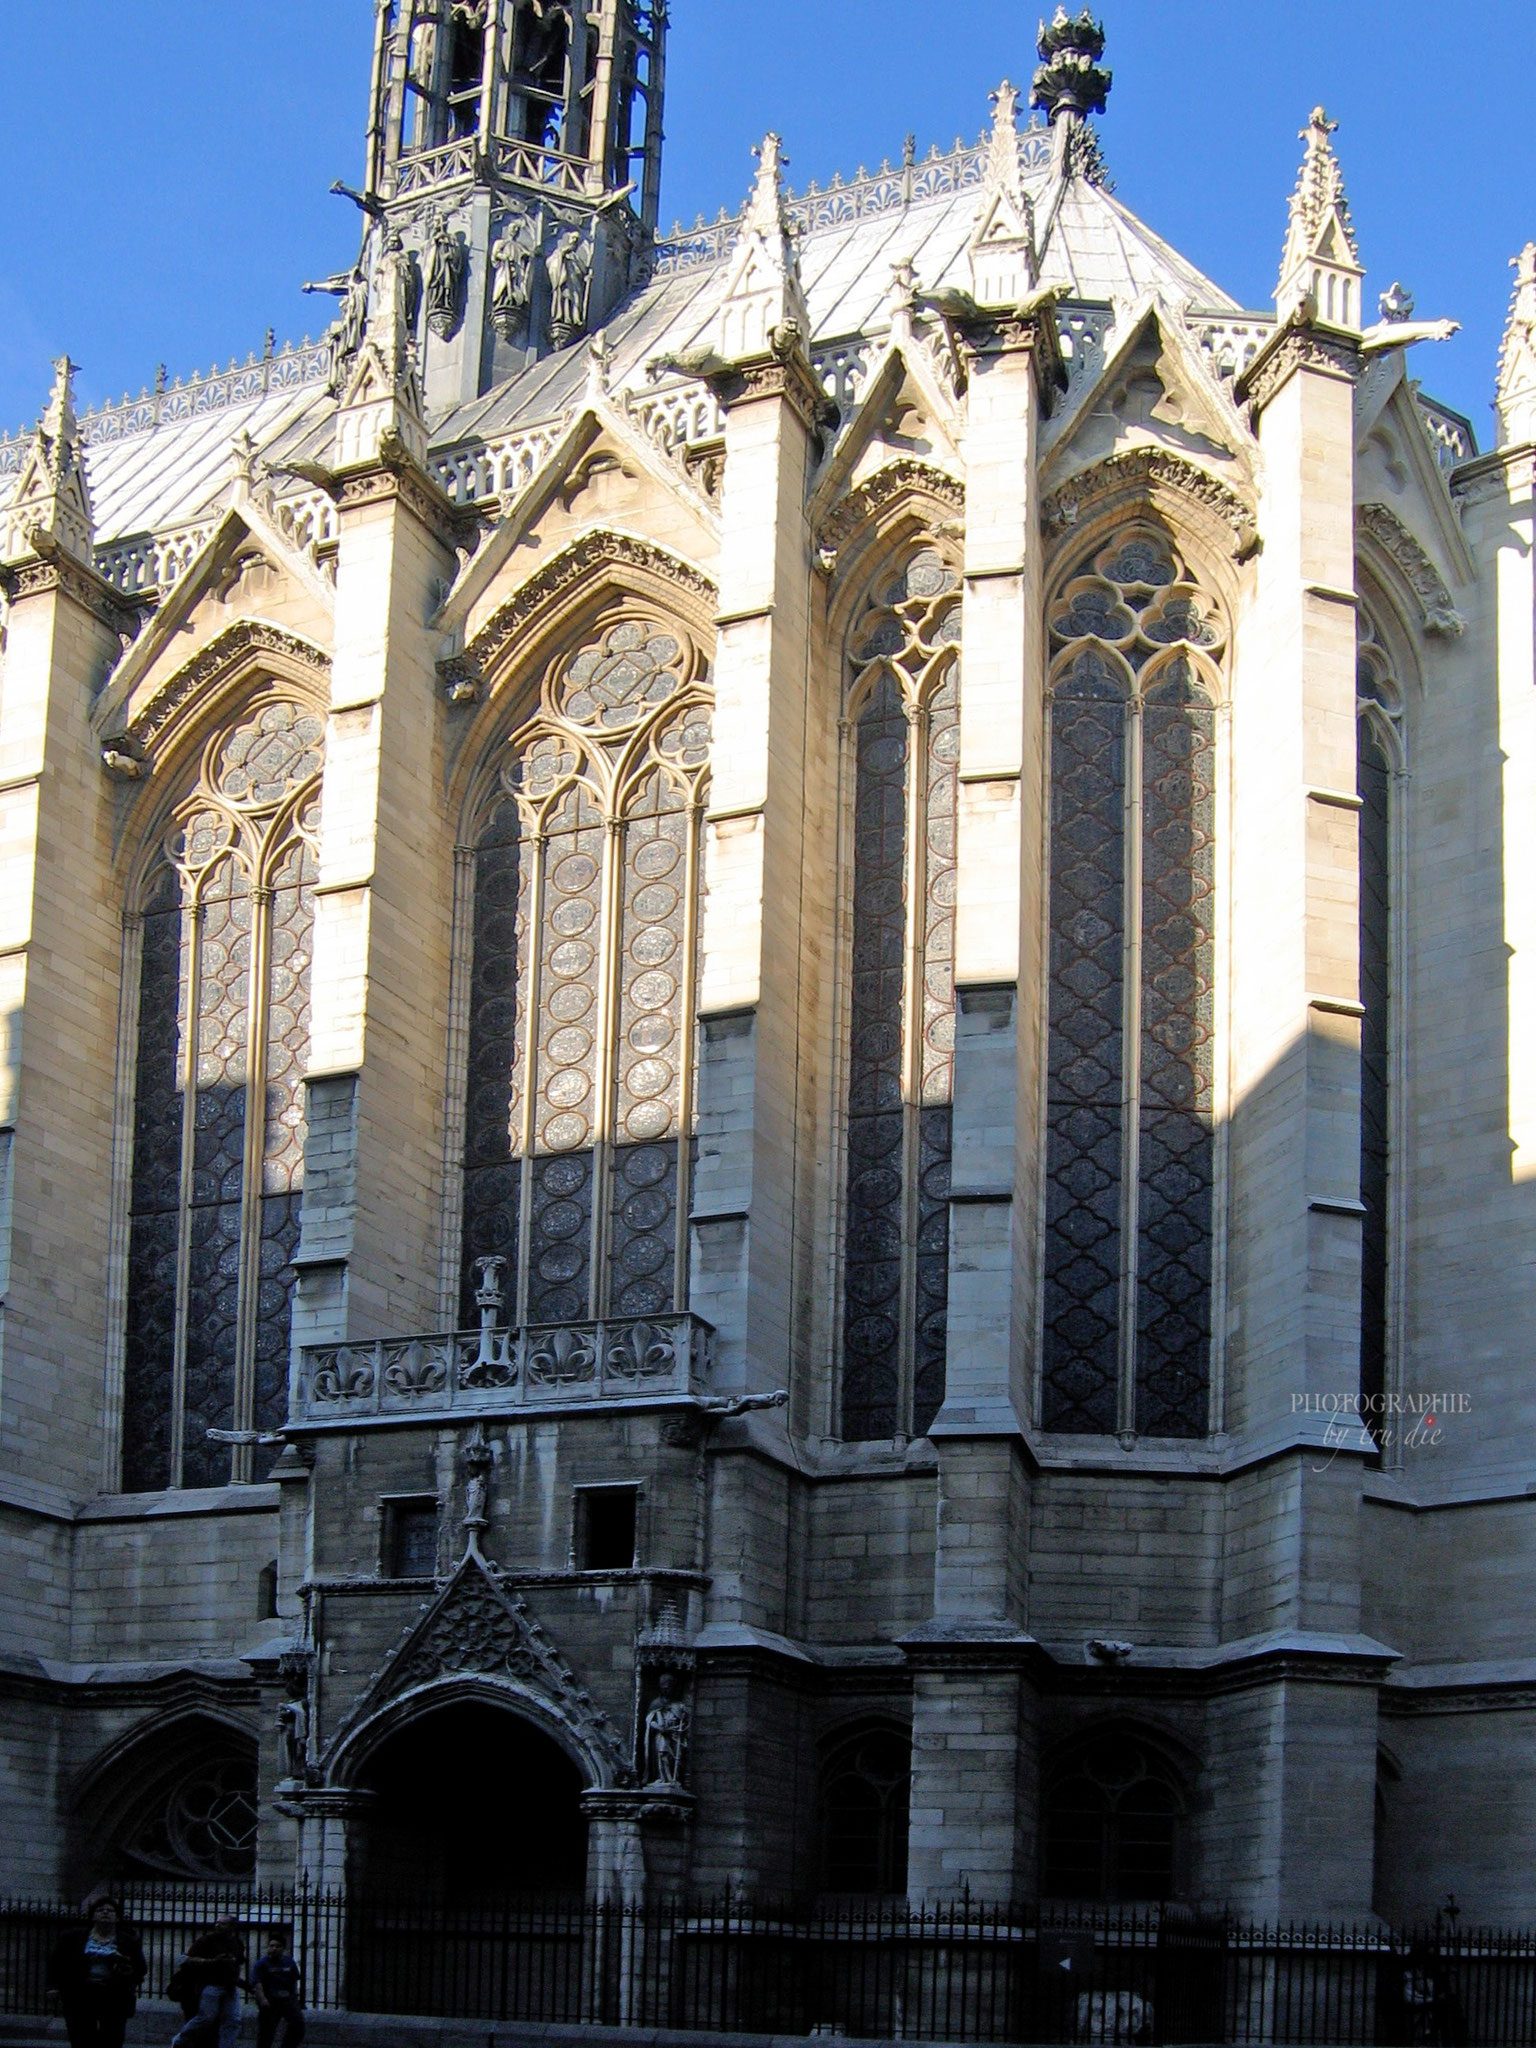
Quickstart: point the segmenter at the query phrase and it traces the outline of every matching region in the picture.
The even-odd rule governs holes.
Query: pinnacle
[[[1064,115],[1079,118],[1104,109],[1113,74],[1099,63],[1105,48],[1105,30],[1085,6],[1077,16],[1069,16],[1065,6],[1059,4],[1050,23],[1040,23],[1037,48],[1042,61],[1032,81],[1030,104],[1045,111],[1051,124]]]

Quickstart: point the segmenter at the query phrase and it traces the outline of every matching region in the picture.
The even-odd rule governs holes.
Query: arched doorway
[[[458,1699],[419,1715],[387,1737],[367,1758],[354,1782],[376,1796],[357,1831],[352,1882],[375,1894],[387,1893],[450,1902],[515,1892],[580,1893],[586,1878],[587,1825],[580,1808],[584,1777],[569,1755],[533,1722],[494,1703]]]

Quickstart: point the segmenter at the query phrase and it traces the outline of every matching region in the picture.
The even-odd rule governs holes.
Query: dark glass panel
[[[520,1175],[517,1122],[521,1104],[519,976],[526,926],[525,890],[516,804],[507,800],[498,807],[481,837],[476,851],[465,1126],[461,1303],[459,1317],[461,1328],[477,1324],[473,1264],[480,1256],[499,1255],[507,1259],[509,1275],[515,1271],[518,1246]]]
[[[1387,1340],[1390,988],[1390,764],[1368,721],[1359,727],[1358,787],[1361,798],[1359,876],[1359,988],[1363,1009],[1361,1049],[1361,1199],[1365,1207],[1362,1248],[1360,1347],[1361,1395],[1374,1399],[1384,1392]]]
[[[945,1390],[955,1008],[954,979],[954,920],[956,893],[956,823],[960,727],[958,671],[953,669],[930,703],[926,803],[926,893],[924,906],[921,1075],[916,1198],[916,1314],[913,1403],[913,1433],[924,1434],[941,1407]]]
[[[183,1109],[178,1073],[181,960],[180,890],[176,876],[167,868],[155,879],[143,923],[139,987],[125,1357],[122,1486],[129,1491],[158,1490],[170,1484],[177,1248]]]

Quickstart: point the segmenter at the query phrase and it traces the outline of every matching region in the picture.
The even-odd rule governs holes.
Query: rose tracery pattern
[[[851,635],[852,693],[859,708],[853,726],[852,963],[848,1041],[846,1201],[844,1223],[842,1434],[851,1440],[925,1431],[943,1402],[946,1346],[954,1010],[955,823],[959,750],[959,575],[932,543],[924,542],[877,584]]]
[[[685,1305],[686,1188],[692,1165],[692,1048],[700,821],[710,739],[707,665],[682,631],[630,615],[604,629],[547,677],[540,711],[509,743],[476,852],[468,1089],[465,1125],[463,1321],[472,1322],[472,1260],[493,1251],[510,1260],[518,1322],[565,1325],[601,1315],[654,1316]]]
[[[1220,615],[1161,532],[1149,526],[1123,533],[1068,577],[1048,612],[1052,649],[1049,997],[1042,1418],[1048,1428],[1107,1433],[1127,1422],[1142,1434],[1183,1437],[1205,1433],[1208,1397],[1214,1155],[1215,713],[1209,668],[1226,641]],[[1134,1158],[1135,1200],[1127,1212],[1123,1184]]]
[[[230,1447],[208,1442],[209,1428],[273,1428],[286,1412],[289,1324],[303,1179],[303,1075],[308,1056],[315,808],[323,719],[279,697],[208,746],[197,786],[177,807],[144,891],[140,942],[126,1328],[122,1484],[131,1490],[227,1483],[232,1473]],[[265,1449],[234,1471],[262,1473],[272,1458]]]

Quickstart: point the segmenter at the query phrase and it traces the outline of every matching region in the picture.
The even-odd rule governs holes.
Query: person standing
[[[283,2048],[300,2048],[306,2034],[302,2005],[303,1983],[300,1967],[290,1953],[283,1930],[274,1929],[268,1936],[265,1952],[251,1972],[252,1987],[258,2008],[257,2048],[273,2048],[279,2025],[283,2026]]]
[[[202,1981],[196,2008],[175,2036],[170,2048],[235,2048],[241,2021],[240,1993],[246,1968],[246,1948],[233,1913],[221,1916],[212,1929],[193,1942],[176,1976],[180,1979],[189,1979],[188,1992],[198,1980]]]
[[[59,1996],[71,2048],[122,2048],[126,2023],[135,2011],[138,1990],[147,1972],[147,1962],[136,1934],[124,1920],[117,1900],[108,1893],[88,1900],[89,1924],[64,1934],[50,1958],[47,1986]]]

